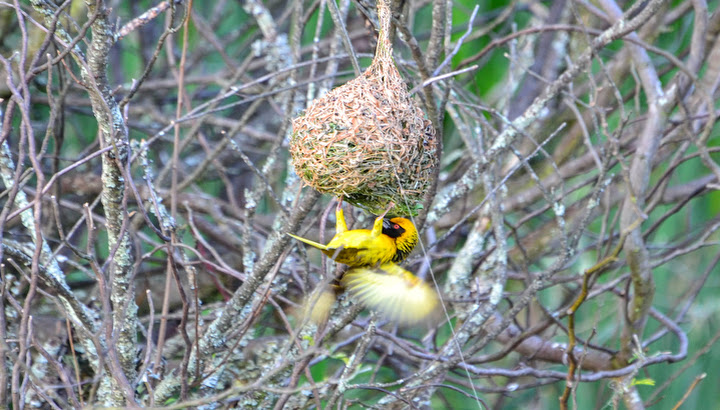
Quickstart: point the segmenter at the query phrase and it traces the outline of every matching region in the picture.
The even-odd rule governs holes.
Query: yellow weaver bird
[[[372,230],[362,229],[348,230],[343,211],[339,201],[336,211],[336,234],[326,246],[322,244],[288,233],[288,235],[298,240],[321,250],[324,254],[340,263],[355,267],[380,265],[390,262],[400,262],[408,256],[418,242],[418,233],[412,222],[408,219],[400,217],[389,219],[384,219],[386,212],[375,219]]]
[[[351,296],[370,309],[377,310],[383,317],[400,325],[412,325],[429,320],[437,313],[440,302],[436,291],[427,283],[401,267],[393,263],[388,263],[375,267],[362,267],[350,269],[341,279],[340,283]]]

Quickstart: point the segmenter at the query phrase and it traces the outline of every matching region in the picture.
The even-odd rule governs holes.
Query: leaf
[[[635,386],[642,385],[651,386],[655,386],[655,384],[656,384],[654,380],[649,378],[646,378],[642,379],[633,379],[632,384],[630,385]]]

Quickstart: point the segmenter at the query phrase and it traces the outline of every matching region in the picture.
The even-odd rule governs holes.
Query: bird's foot
[[[386,210],[377,218],[379,218],[381,219],[385,217],[390,210],[395,207],[395,203],[391,201],[388,206]]]

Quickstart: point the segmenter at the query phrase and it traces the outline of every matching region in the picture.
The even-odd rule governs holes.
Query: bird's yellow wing
[[[307,297],[304,303],[304,317],[318,325],[325,323],[329,319],[329,314],[336,300],[336,292],[329,286],[327,287],[319,287]]]
[[[363,229],[358,229],[345,232],[337,235],[328,243],[326,255],[341,263],[354,267],[375,265],[384,263],[391,260],[396,251],[395,244],[393,240],[385,235],[373,236],[369,230]]]
[[[370,267],[354,268],[347,272],[341,280],[342,284],[351,295],[365,306],[378,311],[386,318],[401,325],[411,325],[431,319],[440,305],[438,295],[431,286],[403,268],[392,263],[388,263],[376,268]]]

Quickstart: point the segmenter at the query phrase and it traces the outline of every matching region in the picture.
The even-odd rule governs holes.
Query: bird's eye
[[[395,229],[399,229],[400,227],[400,225],[398,224],[394,224],[393,227]]]

